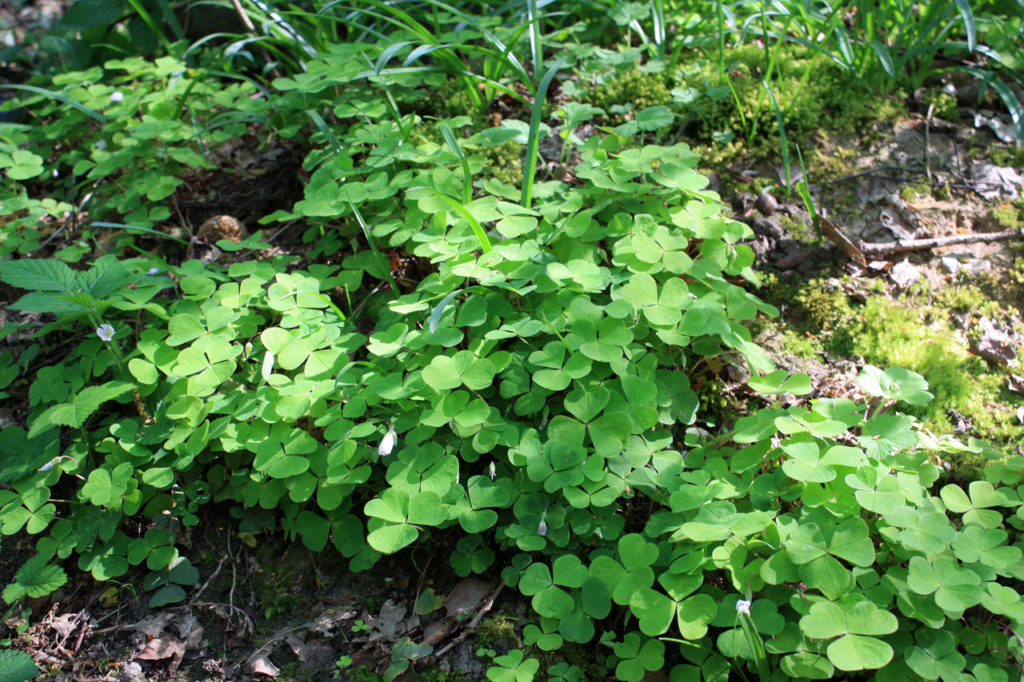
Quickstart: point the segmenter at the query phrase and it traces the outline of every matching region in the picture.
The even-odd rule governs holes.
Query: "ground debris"
[[[983,317],[977,322],[982,334],[978,340],[973,344],[972,351],[986,360],[1005,365],[1015,365],[1017,361],[1017,356],[1014,349],[1015,341],[1011,335],[999,328],[987,317]]]

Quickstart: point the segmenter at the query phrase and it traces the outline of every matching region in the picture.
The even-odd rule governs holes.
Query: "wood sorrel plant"
[[[0,198],[15,221],[0,239],[0,254],[38,249],[37,220],[43,215],[58,216],[75,204],[87,205],[91,216],[113,218],[145,229],[172,216],[167,201],[183,183],[186,173],[217,168],[210,154],[228,140],[244,135],[250,122],[261,122],[265,101],[254,98],[255,88],[247,82],[222,84],[171,56],[152,61],[139,58],[108,61],[104,66],[55,76],[51,89],[32,87],[18,101],[36,121],[47,120],[45,125],[0,124],[0,170],[7,182],[0,182]],[[29,198],[28,186],[34,185],[32,195],[46,194],[63,200]],[[109,84],[117,78],[118,87]]]
[[[726,679],[732,669],[815,679],[875,668],[893,679],[969,674],[996,680],[1016,651],[1024,608],[1015,587],[1024,574],[1019,538],[1021,466],[999,462],[975,482],[949,482],[928,457],[959,446],[921,433],[893,404],[919,405],[931,398],[921,378],[906,371],[865,369],[860,382],[869,406],[839,398],[758,410],[714,437],[694,427],[700,408],[694,385],[711,362],[746,363],[756,374],[749,387],[763,393],[805,393],[810,380],[776,371],[741,323],[774,311],[739,284],[756,282],[747,226],[728,219],[687,146],[644,146],[616,133],[581,143],[576,186],[540,182],[526,207],[517,188],[466,174],[480,160],[427,141],[417,146],[382,112],[324,127],[324,148],[310,152],[311,183],[290,215],[321,223],[324,250],[346,243],[339,265],[291,269],[287,259],[204,266],[194,260],[155,276],[142,261],[120,263],[120,277],[136,286],[106,289],[108,260],[78,274],[29,259],[0,265],[0,279],[32,292],[15,305],[54,314],[58,322],[43,333],[71,335],[73,351],[30,376],[30,415],[0,434],[0,532],[36,534],[38,551],[3,594],[8,603],[47,593],[67,578],[53,561],[72,557],[98,579],[116,578],[145,562],[154,605],[181,600],[199,576],[175,543],[179,528],[196,524],[204,504],[227,503],[242,517],[241,533],[278,529],[317,552],[332,544],[358,570],[442,531],[459,536],[450,564],[459,575],[495,571],[530,599],[536,618],[523,633],[527,643],[543,651],[596,640],[606,673],[630,682],[673,663],[673,679]],[[387,292],[378,253],[385,247],[428,264],[415,279]],[[532,679],[540,663],[519,651],[496,658],[490,679]],[[288,107],[349,73],[320,64],[294,83]]]

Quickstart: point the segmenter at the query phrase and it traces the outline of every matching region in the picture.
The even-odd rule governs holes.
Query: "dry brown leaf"
[[[259,655],[251,662],[251,668],[253,673],[263,675],[270,677],[277,677],[280,671],[278,667],[273,664],[267,656],[263,655]]]
[[[196,649],[201,647],[203,642],[204,629],[196,618],[190,614],[186,614],[176,623],[179,636],[183,639],[187,649]]]
[[[57,632],[60,637],[65,638],[69,636],[77,627],[77,618],[76,614],[64,614],[53,619],[50,624],[50,627]]]
[[[424,629],[422,643],[429,646],[434,647],[447,637],[454,629],[454,619],[446,617],[430,624]]]
[[[153,661],[173,658],[180,661],[185,652],[185,645],[175,637],[168,635],[149,640],[141,652],[135,656],[136,659]]]
[[[867,266],[867,262],[865,257],[860,248],[852,241],[833,223],[827,218],[819,214],[818,218],[822,233],[825,236],[842,249],[846,255],[861,266]]]
[[[368,641],[395,641],[406,628],[404,620],[406,612],[406,607],[389,599],[382,607],[379,616],[367,619],[367,625],[373,630]]]
[[[164,611],[155,614],[135,624],[135,630],[140,634],[148,638],[154,638],[163,633],[173,619],[175,615],[168,611]]]
[[[981,337],[974,346],[973,351],[984,359],[1006,365],[1016,363],[1017,357],[1014,348],[1013,340],[1010,335],[995,326],[993,322],[986,317],[982,317],[978,323],[983,333]]]
[[[476,608],[493,589],[493,585],[484,581],[472,578],[465,578],[458,583],[445,601],[447,615],[451,616],[470,611]]]

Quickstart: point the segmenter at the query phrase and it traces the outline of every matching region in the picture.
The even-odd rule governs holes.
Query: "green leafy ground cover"
[[[1012,64],[1022,48],[996,6],[975,14],[965,3],[931,3],[922,17],[895,3],[866,25],[862,7],[719,6],[711,17],[694,7],[625,3],[597,12],[580,7],[561,15],[529,3],[499,16],[433,2],[405,9],[369,2],[310,15],[281,9],[260,40],[187,49],[169,13],[136,12],[127,30],[151,31],[161,57],[110,57],[119,30],[97,22],[76,67],[17,92],[29,122],[0,124],[3,207],[0,274],[10,298],[4,332],[17,346],[1,355],[0,389],[16,408],[0,436],[0,532],[33,548],[2,593],[10,614],[62,587],[74,570],[105,582],[142,574],[141,594],[151,608],[183,603],[202,578],[185,538],[211,514],[237,518],[240,540],[274,532],[315,552],[339,553],[353,572],[373,570],[387,556],[451,545],[446,561],[457,576],[498,576],[531,605],[520,647],[501,652],[482,646],[489,680],[613,678],[634,682],[662,670],[672,679],[815,678],[877,673],[880,679],[1009,679],[1021,655],[1021,457],[944,435],[937,416],[988,398],[961,377],[973,361],[927,356],[908,305],[821,303],[808,288],[794,292],[826,345],[807,350],[859,354],[858,399],[822,396],[797,405],[782,398],[811,392],[811,378],[778,369],[750,332],[778,317],[779,307],[763,300],[750,226],[737,220],[701,171],[699,147],[717,143],[711,156],[781,154],[784,166],[828,116],[837,135],[867,124],[869,108],[849,94],[916,89],[938,68],[932,57],[962,58],[986,38],[990,70],[958,62],[961,73],[987,76],[990,100],[1015,112]],[[297,152],[303,193],[261,220],[264,232],[216,242],[222,256],[172,222],[189,192],[227,171],[225,145],[240,141]],[[766,405],[731,414],[715,407],[714,385],[728,368],[750,373],[745,390]],[[395,642],[388,680],[434,651],[408,638]],[[1005,446],[1020,430],[995,417],[984,432]],[[16,679],[27,679],[25,656],[4,649]],[[296,235],[271,249],[278,222]],[[89,214],[81,227],[66,222],[72,210]],[[950,471],[941,464],[957,457],[971,465]]]

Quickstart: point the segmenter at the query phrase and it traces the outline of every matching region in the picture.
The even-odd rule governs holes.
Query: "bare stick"
[[[485,614],[490,611],[497,597],[504,588],[504,582],[499,582],[498,586],[485,600],[474,617],[457,637],[432,656],[424,659],[425,664],[432,664],[438,660],[452,649],[463,641],[474,631]]]
[[[930,164],[930,125],[934,109],[934,103],[929,105],[925,122],[925,150],[924,148],[926,174],[928,181],[932,181],[932,176]]]
[[[859,246],[862,253],[872,256],[878,256],[930,249],[959,244],[976,243],[986,243],[1013,239],[1024,238],[1024,229],[993,233],[976,233],[926,239],[904,240],[893,242],[871,243],[860,242]]]
[[[224,563],[229,558],[229,554],[224,554],[218,564],[215,570],[203,584],[190,601],[190,605],[195,605],[199,598],[208,587],[213,580],[217,577],[222,569]]]

